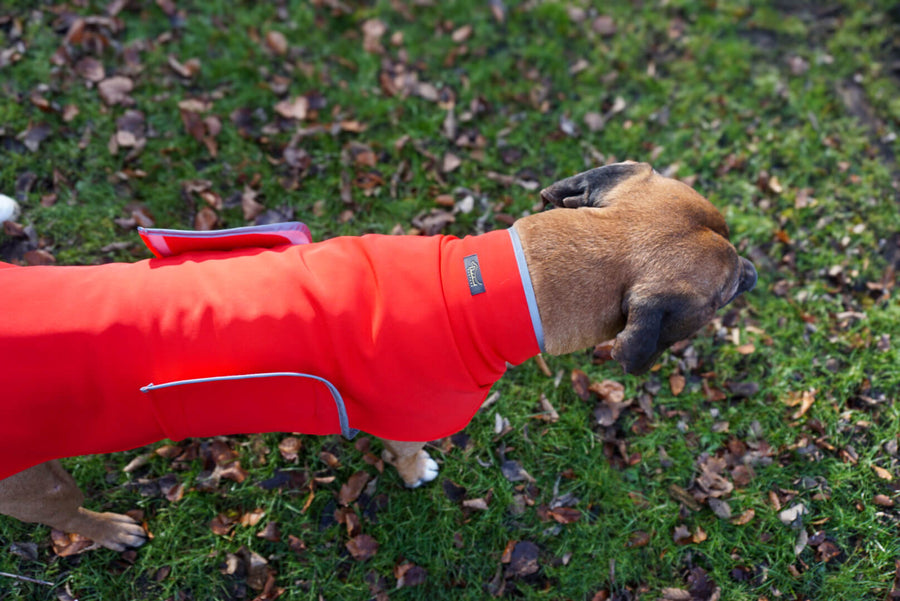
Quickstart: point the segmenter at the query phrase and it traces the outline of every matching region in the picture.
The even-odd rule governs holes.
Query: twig
[[[0,572],[0,577],[5,577],[15,579],[21,581],[44,585],[49,586],[55,586],[55,584],[51,582],[46,581],[32,578],[20,575],[3,572]]]

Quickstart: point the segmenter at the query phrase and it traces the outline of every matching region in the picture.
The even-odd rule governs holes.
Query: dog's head
[[[662,352],[673,343],[686,338],[707,322],[716,311],[756,285],[757,271],[748,260],[740,256],[730,242],[727,225],[718,210],[702,196],[682,182],[662,176],[646,163],[627,162],[600,167],[557,182],[540,192],[543,201],[565,209],[588,208],[603,217],[603,234],[615,238],[614,250],[623,256],[606,262],[615,262],[619,276],[621,307],[612,355],[628,373],[642,373],[649,369]]]

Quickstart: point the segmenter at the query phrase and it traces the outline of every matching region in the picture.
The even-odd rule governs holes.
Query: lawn
[[[900,304],[896,282],[900,259],[900,7],[888,0],[817,2],[651,0],[631,3],[395,0],[174,1],[12,0],[0,7],[0,193],[17,199],[22,213],[0,231],[0,260],[21,263],[87,264],[148,258],[134,227],[214,228],[297,219],[308,224],[316,239],[367,232],[466,235],[509,226],[515,218],[541,209],[538,189],[572,173],[620,159],[644,160],[696,187],[725,214],[735,244],[759,269],[759,284],[693,337],[665,353],[648,376],[628,377],[599,350],[514,367],[495,387],[492,400],[462,433],[429,445],[442,470],[432,484],[410,492],[381,462],[378,441],[269,434],[162,443],[126,453],[65,460],[96,511],[137,511],[154,538],[138,551],[79,550],[79,541],[0,516],[0,599],[533,599],[749,601],[900,598]]]

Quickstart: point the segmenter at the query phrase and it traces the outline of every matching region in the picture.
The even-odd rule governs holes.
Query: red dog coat
[[[125,264],[21,267],[0,263],[0,479],[52,458],[125,450],[163,439],[277,431],[323,434],[361,430],[387,439],[420,441],[441,438],[466,426],[508,363],[517,364],[540,351],[540,325],[529,276],[514,229],[472,237],[398,237],[373,235],[339,238],[312,244],[195,252]]]

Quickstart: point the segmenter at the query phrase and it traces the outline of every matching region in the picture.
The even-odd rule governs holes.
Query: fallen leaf
[[[23,257],[26,264],[30,266],[43,265],[54,265],[56,261],[55,257],[49,252],[43,249],[38,249],[25,252]]]
[[[621,383],[610,380],[604,380],[598,383],[593,383],[589,386],[589,390],[597,395],[600,399],[614,403],[622,403],[624,399],[624,387]]]
[[[486,511],[488,508],[488,501],[484,498],[477,498],[475,499],[467,499],[462,502],[463,507],[468,509],[472,509],[482,511]]]
[[[683,589],[671,588],[662,588],[660,601],[693,601],[694,597],[689,591]]]
[[[877,505],[884,507],[892,507],[896,504],[891,498],[886,495],[882,494],[876,494],[873,498],[873,502]]]
[[[214,210],[208,206],[204,206],[196,213],[194,221],[194,229],[201,231],[207,231],[215,229],[218,220],[218,216]]]
[[[298,456],[301,446],[301,441],[299,438],[291,436],[283,439],[279,442],[278,447],[280,453],[285,460],[294,462],[298,460]]]
[[[249,476],[249,472],[241,466],[240,461],[234,461],[234,462],[222,468],[219,472],[220,477],[228,479],[240,483],[246,480]]]
[[[540,568],[539,561],[539,555],[540,551],[537,545],[528,541],[518,541],[514,546],[510,554],[510,559],[504,574],[506,578],[519,578],[536,573]]]
[[[686,379],[683,375],[672,373],[669,378],[670,389],[673,396],[677,396],[682,393],[685,388],[686,384]]]
[[[93,541],[75,533],[66,533],[56,529],[52,529],[51,534],[52,547],[55,555],[62,557],[74,556],[88,550],[94,546]]]
[[[27,129],[20,133],[17,137],[30,151],[37,152],[42,142],[51,135],[53,129],[47,124],[43,123],[31,124]]]
[[[170,68],[180,76],[189,79],[194,77],[201,71],[201,62],[196,58],[188,59],[185,63],[181,63],[174,55],[169,55],[167,61]]]
[[[280,32],[275,30],[271,30],[266,33],[265,38],[266,47],[275,54],[282,55],[286,55],[288,48],[288,43],[286,37]]]
[[[611,37],[617,32],[617,28],[613,19],[613,18],[607,15],[599,15],[592,23],[592,27],[593,31],[604,37]]]
[[[783,524],[796,529],[802,527],[802,516],[809,512],[807,508],[803,503],[797,503],[779,512],[778,517]]]
[[[254,220],[265,211],[266,207],[256,200],[258,193],[248,186],[244,188],[241,197],[241,205],[244,218],[247,221],[252,221]]]
[[[447,498],[453,502],[458,502],[464,499],[466,492],[466,488],[458,485],[450,480],[444,479],[442,483],[442,488]]]
[[[417,565],[406,562],[394,568],[394,575],[397,580],[397,588],[416,586],[425,583],[427,579],[427,570]]]
[[[351,476],[341,487],[338,498],[341,505],[346,506],[354,502],[358,498],[369,481],[370,477],[368,473],[364,471],[358,471]]]
[[[456,155],[449,152],[444,154],[441,165],[441,169],[443,173],[448,173],[455,170],[462,164],[462,160]]]
[[[556,522],[563,524],[570,524],[579,521],[582,515],[580,510],[569,507],[559,507],[552,509],[550,509],[549,514]]]
[[[244,513],[240,516],[239,524],[244,527],[248,527],[257,525],[265,515],[266,511],[260,508],[255,509]]]
[[[732,518],[732,511],[730,505],[725,501],[711,496],[707,501],[714,514],[721,519],[728,520]]]
[[[637,548],[647,546],[651,540],[650,534],[644,531],[637,531],[629,536],[626,546],[628,548]]]
[[[511,482],[517,482],[522,481],[535,482],[535,480],[521,465],[518,461],[512,460],[506,460],[501,465],[501,471],[505,478]]]
[[[235,524],[237,517],[240,517],[231,512],[226,513],[221,513],[211,520],[209,524],[210,530],[215,534],[222,536],[228,536]]]
[[[361,534],[354,537],[347,542],[345,546],[355,560],[360,561],[365,561],[374,556],[378,549],[378,543],[374,538],[366,534]]]
[[[78,60],[75,66],[76,73],[86,80],[96,83],[98,83],[105,79],[105,70],[102,63],[93,57],[85,56]]]
[[[281,116],[287,119],[303,120],[307,118],[309,107],[309,102],[306,96],[299,96],[289,100],[284,100],[277,103],[274,107],[275,111]]]
[[[790,407],[795,407],[799,405],[799,409],[791,416],[794,420],[798,419],[807,413],[814,403],[816,391],[814,388],[806,391],[794,392],[789,392],[787,398],[783,399],[784,404]]]
[[[732,524],[740,526],[745,525],[751,521],[755,516],[755,511],[752,509],[748,509],[739,516],[731,521]]]
[[[380,54],[385,52],[380,40],[387,30],[387,25],[379,19],[369,19],[364,22],[362,26],[363,38],[363,47],[366,52]]]
[[[130,78],[123,76],[113,76],[98,83],[98,92],[104,103],[110,106],[119,104],[126,105],[131,105],[134,101],[129,95],[134,88],[134,83]]]
[[[878,477],[889,482],[893,480],[893,476],[891,472],[877,465],[873,465],[872,467]]]

